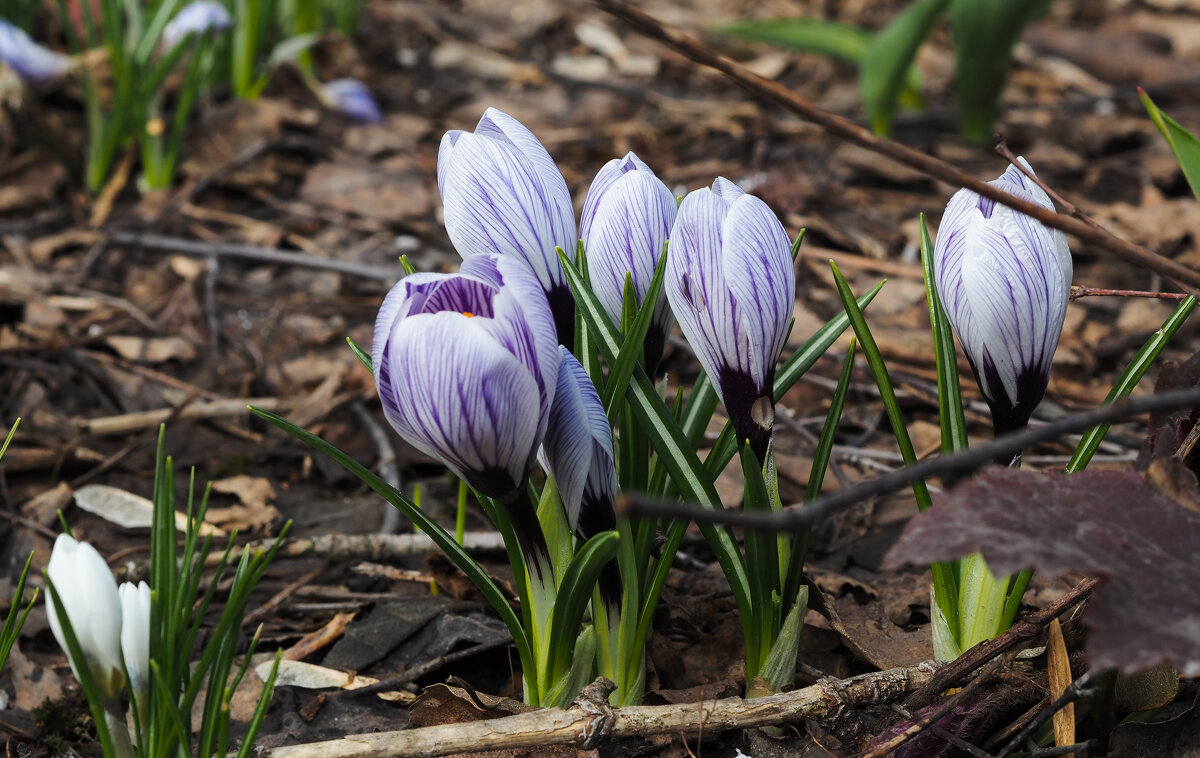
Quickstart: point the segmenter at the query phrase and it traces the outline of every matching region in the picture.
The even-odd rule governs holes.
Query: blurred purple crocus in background
[[[726,178],[718,178],[711,187],[690,192],[681,203],[672,231],[664,289],[679,324],[725,406],[740,441],[748,440],[759,461],[764,462],[773,424],[774,413],[773,386],[776,364],[790,328],[795,294],[795,285],[790,241],[778,218],[762,200],[746,193]]]
[[[232,19],[227,9],[220,2],[203,1],[193,2],[183,7],[163,28],[161,39],[164,49],[170,50],[193,34],[199,36],[212,31],[225,31],[232,25]]]
[[[319,86],[318,94],[323,104],[355,121],[365,123],[379,123],[384,119],[369,89],[361,81],[350,78],[335,79]]]
[[[1072,261],[1065,234],[1023,214],[964,189],[952,196],[937,234],[934,257],[937,290],[951,324],[960,342],[992,412],[997,435],[1024,427],[1047,389],[1052,359],[1061,334],[1072,277]],[[991,185],[1052,210],[1054,206],[1047,194],[1013,165]]]
[[[572,530],[584,539],[615,527],[614,502],[617,490],[617,479],[614,461],[612,429],[594,385],[578,360],[564,347],[560,346],[561,361],[559,367],[556,392],[542,449],[545,465],[552,472]]]
[[[61,76],[74,68],[75,62],[71,57],[48,49],[34,42],[26,32],[4,19],[0,19],[0,60],[25,81],[36,84],[43,83]]]
[[[487,109],[473,133],[455,129],[446,133],[441,141],[438,159],[438,184],[444,207],[445,227],[454,246],[465,259],[484,253],[497,253],[522,261],[536,276],[551,306],[559,342],[572,349],[574,333],[574,301],[557,257],[556,246],[574,257],[578,241],[572,202],[565,180],[548,152],[528,128],[514,118],[494,108]]]
[[[614,322],[620,325],[626,276],[630,274],[640,306],[649,288],[675,219],[677,207],[675,198],[663,182],[631,151],[623,158],[611,160],[601,168],[593,181],[584,204],[580,225],[580,235],[587,257],[592,289]],[[645,340],[644,357],[647,373],[653,377],[656,373],[674,320],[667,298],[659,298]]]
[[[533,505],[528,500],[525,483],[546,430],[558,380],[560,355],[550,311],[538,282],[519,260],[488,253],[467,258],[457,274],[412,273],[395,285],[384,300],[376,320],[372,352],[375,379],[386,418],[405,441],[443,463],[479,493],[496,499],[504,506],[520,542],[532,575],[541,576],[550,566],[549,553]]]

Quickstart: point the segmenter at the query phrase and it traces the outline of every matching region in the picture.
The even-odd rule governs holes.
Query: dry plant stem
[[[597,707],[595,703],[578,701],[566,710],[548,708],[491,720],[434,726],[402,731],[355,735],[332,741],[264,749],[258,753],[259,758],[344,758],[348,756],[371,756],[375,758],[400,758],[410,756],[443,756],[457,753],[557,745],[593,745],[605,740],[673,734],[692,736],[729,730],[779,725],[803,720],[830,717],[850,708],[892,702],[929,681],[936,666],[925,662],[917,666],[870,673],[842,681],[819,683],[796,691],[749,700],[734,698],[659,706]]]
[[[956,659],[943,665],[928,684],[907,698],[904,704],[909,710],[917,710],[935,701],[944,690],[954,686],[972,672],[997,656],[1016,650],[1022,649],[1029,643],[1038,638],[1049,623],[1088,598],[1098,584],[1098,579],[1090,578],[1084,580],[1056,602],[1020,620],[998,637],[985,641],[966,651]]]
[[[1039,220],[1050,226],[1072,234],[1085,242],[1105,249],[1129,262],[1195,288],[1200,286],[1200,273],[1143,247],[1121,239],[1100,227],[1091,225],[1065,214],[1061,214],[1000,190],[949,163],[878,135],[854,121],[817,107],[804,98],[777,83],[756,75],[727,57],[716,52],[694,37],[664,25],[653,17],[627,3],[616,0],[596,0],[597,5],[649,37],[659,40],[694,62],[716,69],[744,88],[823,128],[831,134],[897,161],[956,187],[963,187]]]
[[[1004,758],[1019,749],[1026,740],[1031,738],[1038,728],[1066,705],[1081,698],[1087,685],[1091,682],[1092,676],[1091,672],[1085,672],[1071,684],[1065,691],[1046,706],[1037,717],[1028,724],[1005,745],[996,758]]]
[[[976,758],[994,758],[991,754],[943,728],[931,723],[928,728],[929,732],[941,738],[947,743],[956,747],[968,753]],[[912,714],[899,705],[894,704],[890,707],[903,718],[912,719]]]
[[[397,562],[438,550],[428,535],[417,533],[388,535],[374,534],[340,534],[334,533],[299,539],[289,539],[278,553],[278,558],[320,557],[339,562],[362,560],[385,564]],[[504,554],[506,549],[499,532],[465,532],[463,548],[472,555],[488,554]],[[274,543],[274,538],[250,543],[243,547],[235,547],[230,555],[235,560],[239,558],[243,550],[269,549]],[[220,555],[210,556],[208,563],[213,566],[219,561]]]
[[[188,419],[212,419],[244,414],[248,404],[261,409],[277,412],[290,408],[293,404],[280,398],[265,397],[245,399],[225,399],[208,402],[197,402],[189,404],[181,410],[177,408],[166,408],[84,420],[79,423],[79,433],[98,436],[120,434],[143,429],[156,427],[171,418]]]
[[[744,528],[783,531],[805,527],[842,508],[876,496],[888,494],[917,480],[933,477],[965,474],[983,467],[1000,457],[1072,433],[1141,413],[1190,407],[1200,403],[1200,389],[1170,391],[1148,396],[1122,398],[1112,403],[1013,434],[1008,434],[951,456],[928,459],[913,466],[898,469],[856,486],[818,499],[808,504],[790,504],[781,511],[763,512],[706,509],[693,504],[647,498],[632,494],[621,494],[615,506],[623,513],[690,519],[698,522],[723,523]]]
[[[1084,297],[1101,296],[1133,297],[1172,300],[1181,300],[1188,296],[1182,293],[1120,289],[1097,288],[1079,285],[1072,285],[1069,297],[1072,301]]]
[[[330,697],[356,698],[366,695],[398,690],[452,663],[486,652],[507,646],[512,642],[511,638],[505,638],[486,642],[439,656],[409,669],[400,674],[357,689],[342,689],[331,693]]]

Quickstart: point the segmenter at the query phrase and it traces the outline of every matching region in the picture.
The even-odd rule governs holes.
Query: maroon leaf
[[[1087,648],[1095,667],[1130,672],[1170,661],[1186,676],[1200,676],[1200,507],[1195,477],[1176,461],[1156,461],[1147,476],[1131,472],[1087,471],[1071,475],[991,467],[943,496],[934,507],[914,518],[883,562],[889,568],[953,559],[981,549],[992,570],[1007,575],[1029,567],[1052,576],[1082,572],[1102,579],[1083,621],[1091,628]]]

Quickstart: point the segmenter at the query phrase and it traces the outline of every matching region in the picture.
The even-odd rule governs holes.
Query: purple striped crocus
[[[1052,359],[1060,337],[1072,280],[1072,261],[1065,235],[1032,218],[962,188],[949,202],[938,233],[934,254],[936,286],[948,318],[964,350],[977,381],[991,409],[996,434],[1023,428],[1046,391]],[[1054,206],[1047,194],[1013,165],[991,185],[1052,210]]]
[[[584,203],[580,225],[580,236],[588,257],[588,268],[593,291],[615,324],[620,324],[626,278],[629,274],[640,305],[646,295],[675,220],[677,207],[675,198],[663,182],[632,151],[623,158],[613,159],[603,166],[594,179]],[[674,320],[667,298],[658,298],[644,345],[644,362],[648,374],[655,376]]]
[[[44,83],[61,76],[76,67],[74,60],[68,56],[48,49],[34,42],[27,33],[4,19],[0,19],[0,61],[9,67],[23,80],[36,84]]]
[[[439,460],[479,493],[497,500],[514,528],[530,571],[543,585],[549,580],[551,560],[533,505],[527,498],[525,483],[544,435],[557,386],[560,356],[549,306],[536,279],[519,261],[491,253],[466,258],[457,274],[412,274],[396,284],[386,297],[377,317],[372,348],[372,364],[383,409],[391,425],[408,444]]]
[[[559,343],[572,347],[574,328],[574,300],[567,285],[555,249],[560,248],[573,257],[578,241],[572,202],[565,180],[548,152],[528,128],[514,118],[494,108],[487,109],[473,133],[455,129],[444,134],[438,156],[438,184],[444,207],[445,226],[453,245],[464,258],[486,253],[497,253],[520,260],[536,276],[551,306]]]
[[[351,120],[363,123],[378,123],[383,120],[383,116],[368,87],[361,81],[351,78],[336,79],[319,86],[317,90],[319,98],[325,106],[344,115]]]
[[[615,527],[614,502],[617,486],[611,425],[592,381],[577,359],[564,347],[560,346],[561,357],[554,402],[542,448],[545,466],[553,475],[572,531],[585,539]]]
[[[790,328],[796,286],[788,236],[772,210],[761,200],[746,193],[726,178],[718,178],[711,187],[691,192],[682,202],[673,226],[664,289],[679,324],[725,406],[739,439],[749,441],[760,462],[765,460],[774,418],[773,384],[776,364]]]

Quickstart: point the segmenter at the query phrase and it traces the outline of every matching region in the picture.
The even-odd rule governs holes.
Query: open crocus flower
[[[564,347],[560,347],[561,358],[555,396],[543,445],[544,462],[553,475],[572,530],[585,539],[615,527],[614,502],[617,489],[617,480],[614,462],[612,429],[597,392],[587,373],[577,359]]]
[[[212,31],[224,31],[232,26],[232,19],[227,9],[220,3],[205,0],[188,4],[179,11],[163,29],[161,40],[164,49],[170,50],[193,34],[199,36]]]
[[[964,189],[952,196],[939,229],[934,254],[936,284],[939,296],[992,412],[997,434],[1023,427],[1044,395],[1066,311],[1072,276],[1072,261],[1065,234],[1023,214]],[[1014,165],[991,185],[1053,210],[1049,196]]]
[[[3,19],[0,19],[0,60],[9,67],[23,80],[36,84],[46,82],[63,75],[75,67],[73,59],[68,56],[48,49],[34,42],[26,32]]]
[[[640,305],[648,290],[676,216],[677,205],[674,197],[664,183],[631,151],[624,158],[611,160],[599,171],[590,188],[584,204],[580,225],[580,236],[588,257],[588,268],[593,291],[615,323],[620,324],[626,278],[629,274]],[[661,297],[656,304],[651,325],[645,339],[644,356],[647,374],[655,375],[674,320],[667,299]]]
[[[488,108],[473,133],[459,130],[447,131],[440,144],[438,160],[438,183],[444,207],[445,226],[453,245],[464,258],[493,252],[520,260],[533,272],[550,302],[559,343],[572,347],[574,327],[574,302],[557,257],[556,247],[573,256],[578,242],[571,197],[566,184],[553,159],[529,129],[514,118],[494,108]]]
[[[150,675],[149,649],[151,589],[143,580],[136,585],[130,582],[121,583],[118,590],[121,607],[122,624],[120,639],[122,653],[130,683],[140,708],[146,708]]]
[[[764,461],[775,415],[772,391],[776,364],[790,328],[795,291],[793,268],[788,237],[778,219],[763,201],[746,193],[728,179],[718,178],[711,187],[689,193],[682,203],[674,223],[664,289],[679,324],[725,406],[738,437],[749,442],[759,461]]]
[[[86,661],[69,660],[78,678],[79,666],[86,664],[106,700],[115,702],[124,686],[124,670],[121,645],[122,625],[122,607],[115,581],[105,561],[90,544],[78,541],[67,535],[58,535],[46,571],[58,594]],[[52,596],[47,593],[47,614],[52,633],[62,649],[70,655]]]
[[[383,117],[370,91],[365,84],[358,80],[350,78],[334,80],[319,86],[318,94],[323,104],[353,120],[364,123],[379,123]]]

